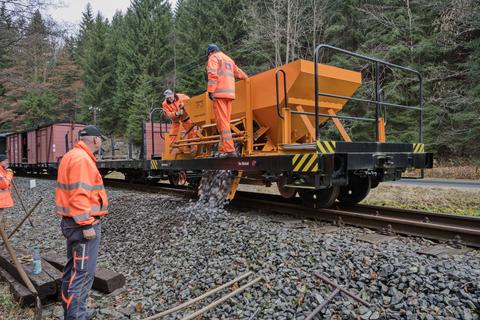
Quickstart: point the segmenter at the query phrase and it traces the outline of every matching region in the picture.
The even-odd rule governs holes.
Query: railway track
[[[394,208],[366,205],[353,205],[349,206],[336,203],[331,209],[315,209],[302,206],[299,198],[293,199],[285,199],[277,195],[238,191],[230,205],[239,208],[257,209],[291,215],[298,217],[330,222],[340,226],[348,225],[373,229],[385,234],[416,236],[444,242],[446,241],[459,246],[467,246],[480,249],[480,218],[476,217]],[[196,198],[196,191],[186,186],[172,186],[168,184],[143,184],[129,183],[124,180],[116,179],[104,179],[105,186],[148,192],[158,192],[190,198]],[[52,179],[47,176],[36,176],[36,178],[45,179]]]
[[[448,241],[456,245],[480,248],[480,218],[475,217],[429,212],[414,210],[365,205],[354,205],[348,206],[337,203],[330,209],[315,209],[302,206],[299,199],[288,200],[276,195],[238,191],[231,205],[238,208],[247,208],[292,215],[298,217],[326,221],[342,226],[347,225],[370,228],[386,234],[395,235],[395,234],[421,237],[441,241]],[[118,187],[143,191],[168,193],[193,198],[197,195],[193,189],[186,187],[174,187],[162,184],[148,185],[132,184],[113,179],[104,179],[107,186]]]
[[[454,244],[480,248],[480,218],[412,210],[363,205],[356,205],[348,206],[337,204],[330,209],[312,209],[301,206],[300,201],[289,202],[277,196],[245,192],[240,192],[232,204],[246,207],[260,209],[332,222],[339,226],[349,225],[374,229],[386,234],[397,234],[422,237],[442,241],[450,241]]]

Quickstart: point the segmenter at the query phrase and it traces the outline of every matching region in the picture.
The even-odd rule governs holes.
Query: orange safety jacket
[[[182,103],[184,104],[184,103],[190,99],[188,95],[177,93],[179,94],[175,94],[175,101],[172,103],[168,103],[166,99],[163,101],[162,106],[165,115],[170,119],[175,122],[177,122],[181,120],[183,121],[189,118],[187,112],[186,114],[186,110],[181,117],[178,117],[175,113],[179,110]]]
[[[72,150],[65,154],[60,163],[58,171],[56,194],[56,210],[58,215],[72,218],[78,224],[83,226],[95,224],[97,220],[93,217],[106,215],[108,212],[108,199],[104,187],[102,177],[97,168],[95,157],[90,149],[84,142],[81,141],[76,144]]]
[[[11,171],[7,171],[1,164],[0,166],[0,208],[6,208],[13,207],[14,203],[11,194],[12,183],[13,177],[13,172]]]
[[[213,53],[209,56],[207,65],[208,83],[207,91],[213,94],[213,98],[235,99],[235,79],[246,79],[247,75],[235,63],[231,58],[222,52],[218,51]]]

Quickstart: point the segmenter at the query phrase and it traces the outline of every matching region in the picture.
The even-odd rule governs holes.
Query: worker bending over
[[[195,137],[195,133],[193,127],[194,125],[188,114],[184,109],[186,101],[190,99],[187,95],[179,93],[178,94],[167,88],[164,93],[165,99],[162,104],[163,112],[172,122],[169,133],[170,137],[170,143],[174,142],[180,128],[180,121],[186,133],[186,136],[190,139]],[[193,148],[184,147],[183,152],[188,153],[195,153],[197,149],[196,145],[191,147]]]
[[[220,136],[219,153],[219,157],[233,157],[238,156],[235,150],[232,134],[230,128],[230,124],[232,108],[232,102],[235,98],[235,79],[246,79],[248,77],[235,63],[229,56],[220,51],[217,45],[213,44],[209,44],[207,49],[208,59],[207,69],[208,79],[208,86],[207,88],[209,100],[213,100],[213,109],[215,116],[217,129]]]
[[[79,141],[61,160],[58,171],[56,194],[56,210],[58,215],[62,216],[61,226],[63,234],[66,238],[67,248],[67,261],[62,280],[62,296],[65,320],[82,320],[94,318],[96,312],[92,310],[87,311],[86,304],[88,293],[92,286],[95,273],[101,235],[101,226],[100,217],[108,214],[108,199],[103,183],[102,177],[97,168],[94,153],[101,148],[103,136],[97,127],[90,125],[79,131]]]
[[[8,169],[9,164],[9,160],[5,154],[0,154],[0,223],[3,223],[3,210],[6,208],[13,207],[14,203],[11,195],[11,191],[13,178],[13,172],[9,167]]]

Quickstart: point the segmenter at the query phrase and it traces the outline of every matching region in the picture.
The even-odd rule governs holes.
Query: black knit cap
[[[3,154],[0,154],[0,161],[3,161],[7,159],[8,158],[7,155]]]
[[[92,136],[101,137],[104,141],[107,139],[102,133],[99,128],[94,125],[88,125],[79,131],[79,135],[80,137],[85,136]]]

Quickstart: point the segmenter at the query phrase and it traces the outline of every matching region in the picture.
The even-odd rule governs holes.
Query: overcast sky
[[[110,20],[116,11],[119,10],[125,12],[130,4],[130,0],[63,0],[64,6],[56,8],[49,8],[47,12],[55,21],[68,23],[69,24],[79,24],[83,11],[89,1],[95,14],[99,11],[107,18]],[[173,4],[177,1],[175,0],[168,0]]]

